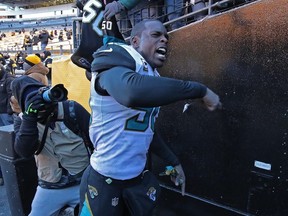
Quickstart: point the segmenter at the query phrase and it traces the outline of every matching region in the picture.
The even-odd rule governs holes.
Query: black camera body
[[[63,84],[58,84],[52,87],[53,88],[47,87],[43,87],[39,89],[39,93],[41,93],[44,100],[44,101],[49,102],[57,102],[64,101],[68,99],[68,92],[66,88],[65,88]]]

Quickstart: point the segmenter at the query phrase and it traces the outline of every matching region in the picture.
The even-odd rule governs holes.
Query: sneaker
[[[0,186],[3,186],[4,185],[4,181],[2,177],[0,177]]]

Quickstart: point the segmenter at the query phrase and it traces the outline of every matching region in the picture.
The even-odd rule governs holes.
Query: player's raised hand
[[[103,16],[105,20],[109,20],[114,16],[119,13],[126,8],[118,1],[114,1],[110,3],[105,6],[105,10],[104,11]]]
[[[221,109],[222,107],[222,105],[220,101],[219,96],[213,92],[213,91],[208,88],[207,89],[206,95],[202,98],[202,100],[204,103],[204,104],[209,111],[213,111],[217,109]]]

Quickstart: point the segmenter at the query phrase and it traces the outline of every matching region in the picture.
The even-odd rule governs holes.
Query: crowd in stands
[[[42,18],[41,20],[29,19],[21,20],[23,21],[16,20],[6,21],[8,20],[2,21],[4,20],[0,21],[0,30],[8,30],[8,32],[11,28],[15,29],[19,29],[26,28],[24,29],[40,28],[45,28],[49,27],[50,28],[56,26],[67,27],[72,25],[72,17],[60,18],[51,17],[49,18]]]
[[[59,42],[68,42],[64,44],[67,45],[72,44],[72,28],[63,27],[65,28],[58,27],[54,27],[56,28],[46,29],[47,28],[42,29],[38,29],[34,28],[29,30],[28,29],[24,29],[7,32],[0,32],[0,51],[7,51],[7,52],[11,51],[15,52],[20,50],[25,52],[29,54],[40,51],[44,51],[49,43],[50,45],[49,49],[54,48],[50,46],[53,46],[57,48],[62,44]],[[70,47],[65,48],[70,50]]]
[[[27,54],[27,52],[19,51],[16,53],[14,57],[11,57],[8,52],[2,53],[0,51],[0,64],[5,68],[6,72],[14,76],[21,74],[22,74],[27,71],[27,66],[25,69],[24,64],[27,60],[27,59],[31,58],[32,55],[36,57],[32,58],[38,60],[34,62],[33,61],[33,64],[37,64],[41,62],[47,69],[47,73],[46,74],[50,84],[51,82],[51,77],[52,63],[51,52],[46,50],[42,51],[44,52],[32,54]],[[28,64],[30,67],[32,63],[29,63]]]

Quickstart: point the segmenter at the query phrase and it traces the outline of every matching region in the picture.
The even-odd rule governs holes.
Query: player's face
[[[162,23],[157,21],[152,21],[154,22],[149,22],[145,24],[146,28],[145,29],[142,33],[140,38],[139,39],[139,43],[137,49],[137,50],[152,67],[155,68],[162,67],[166,58],[168,39],[168,35],[166,30]]]

